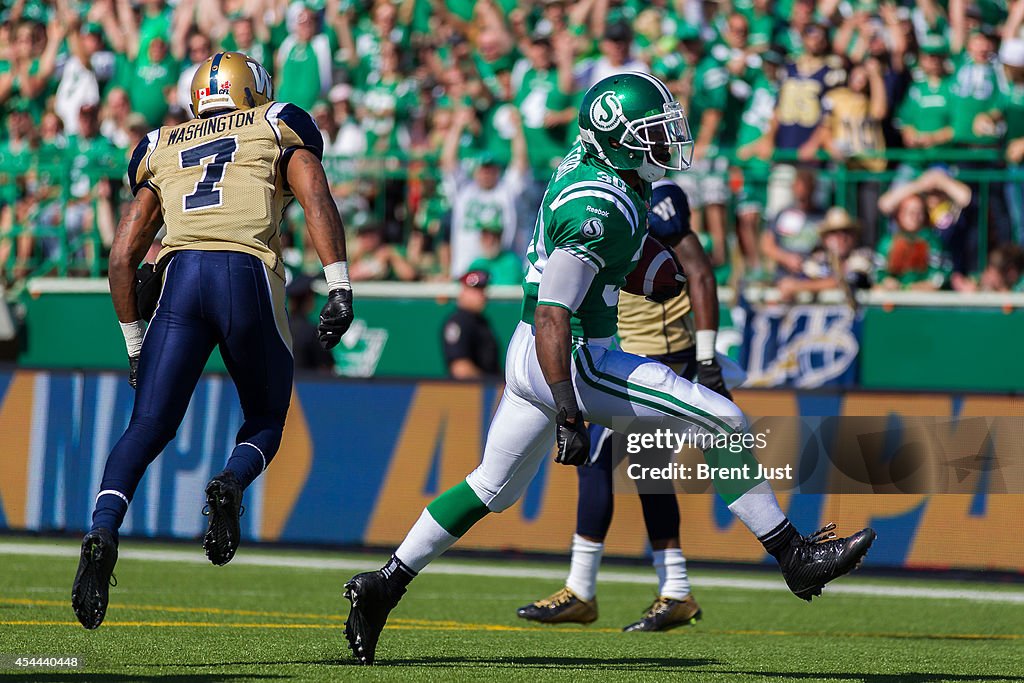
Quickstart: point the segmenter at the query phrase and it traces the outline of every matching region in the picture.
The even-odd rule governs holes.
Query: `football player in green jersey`
[[[431,502],[387,563],[378,571],[358,574],[344,585],[351,607],[344,635],[360,663],[373,664],[379,637],[389,615],[414,577],[487,514],[505,510],[521,497],[554,443],[559,464],[579,466],[588,462],[590,447],[585,419],[611,428],[613,417],[666,417],[686,433],[727,437],[745,431],[745,417],[732,401],[701,385],[682,379],[666,364],[613,349],[619,289],[641,255],[652,183],[671,171],[685,170],[692,159],[692,140],[683,110],[660,79],[631,71],[598,81],[583,97],[578,120],[581,135],[549,182],[528,254],[530,266],[525,279],[522,318],[507,349],[505,393],[490,425],[481,464],[461,482]],[[788,585],[797,596],[809,601],[826,583],[853,569],[876,537],[870,528],[838,540],[828,527],[808,537],[801,536],[782,512],[766,480],[722,481],[718,490],[733,513],[751,530],[778,561]],[[730,453],[714,448],[704,455],[713,466],[743,465],[759,471],[751,452]],[[680,293],[682,285],[670,292],[656,292],[660,301]]]

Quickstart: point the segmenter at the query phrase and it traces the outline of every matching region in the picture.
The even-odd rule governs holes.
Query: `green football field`
[[[0,539],[0,680],[41,681],[73,676],[98,681],[376,680],[423,681],[649,680],[657,676],[686,681],[1024,681],[1024,586],[967,582],[847,577],[809,605],[790,595],[776,573],[691,570],[695,595],[704,609],[704,620],[694,627],[656,634],[623,634],[620,627],[634,620],[653,598],[653,571],[638,567],[607,566],[599,587],[600,620],[591,626],[542,627],[518,620],[514,608],[561,587],[564,568],[561,563],[443,559],[417,579],[385,629],[374,668],[353,665],[341,629],[348,604],[341,596],[341,583],[358,570],[378,567],[384,556],[242,547],[233,563],[221,568],[207,565],[199,547],[157,545],[128,539],[122,546],[106,623],[91,633],[78,626],[68,602],[77,560],[77,544],[70,540]],[[13,657],[82,657],[84,668],[59,674],[45,669],[11,669]]]

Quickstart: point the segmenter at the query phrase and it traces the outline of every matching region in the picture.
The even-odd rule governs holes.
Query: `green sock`
[[[725,447],[710,449],[704,452],[704,458],[708,465],[714,468],[747,468],[743,477],[734,479],[721,479],[716,476],[712,481],[716,491],[726,504],[730,505],[761,482],[763,478],[755,477],[759,471],[758,463],[751,451],[745,448],[738,452],[732,451]]]
[[[478,497],[466,481],[462,481],[433,500],[427,507],[429,513],[443,529],[453,536],[461,537],[477,522],[490,512],[486,506]]]

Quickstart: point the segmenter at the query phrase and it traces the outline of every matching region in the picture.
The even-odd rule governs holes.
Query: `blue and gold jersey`
[[[805,55],[793,63],[786,65],[778,97],[777,110],[778,128],[776,134],[776,146],[785,149],[794,149],[806,143],[820,123],[823,115],[822,99],[827,92],[841,84],[845,79],[845,72],[837,58],[830,57],[825,59]]]
[[[618,308],[618,332],[621,349],[629,353],[646,356],[666,355],[685,350],[695,345],[695,330],[688,291],[684,290],[681,294],[662,303],[655,303],[642,296],[621,291]],[[648,230],[651,235],[666,244],[676,244],[693,233],[690,226],[690,204],[684,191],[672,181],[666,179],[653,183],[651,205],[648,217]]]
[[[293,197],[283,173],[283,163],[296,149],[306,149],[323,158],[322,136],[309,114],[290,103],[273,102],[252,109],[232,111],[153,131],[139,143],[131,157],[128,173],[133,195],[145,187],[157,193],[161,201],[166,231],[160,256],[183,249],[244,252],[257,256],[275,273],[284,277],[279,228],[284,210]]]

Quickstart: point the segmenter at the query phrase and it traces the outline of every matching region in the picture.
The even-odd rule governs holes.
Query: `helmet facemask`
[[[666,171],[682,171],[690,168],[693,154],[693,142],[686,117],[680,104],[676,101],[665,103],[663,113],[652,115],[633,122],[626,122],[626,130],[619,141],[624,148],[643,152],[643,161],[637,170],[642,179],[648,182],[659,180],[665,176]]]
[[[613,138],[607,143],[612,150],[630,150],[628,156],[633,159],[640,155],[640,162],[617,163],[612,154],[606,154],[593,131],[581,127],[580,136],[598,156],[615,168],[622,170],[636,170],[644,181],[653,182],[664,177],[667,171],[683,171],[691,166],[693,151],[693,141],[685,114],[680,104],[675,101],[664,103],[662,112],[631,121],[625,117],[621,111],[613,111],[606,125],[622,125],[623,131],[619,138]]]

